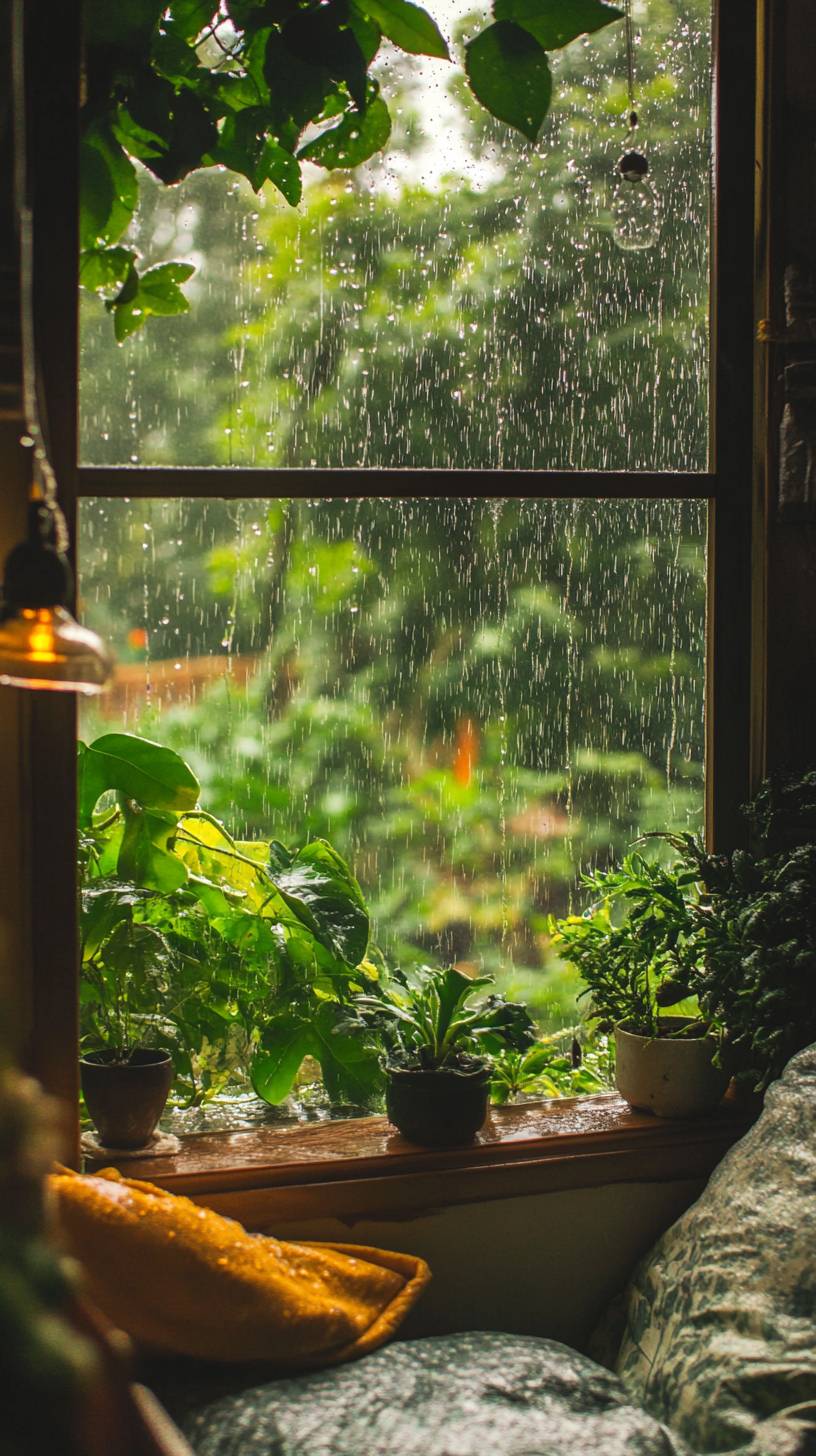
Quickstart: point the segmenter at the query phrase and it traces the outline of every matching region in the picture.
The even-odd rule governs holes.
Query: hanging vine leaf
[[[106,305],[113,314],[115,336],[118,342],[122,342],[142,327],[150,316],[173,316],[189,310],[189,302],[178,285],[187,281],[194,271],[193,265],[180,262],[169,262],[152,267],[140,276],[133,268],[118,296]]]
[[[449,60],[450,56],[447,44],[432,17],[423,9],[407,0],[360,0],[360,5],[354,7],[376,22],[387,37],[397,46],[408,53],[431,56]]]
[[[581,35],[595,32],[623,17],[623,11],[601,0],[558,0],[554,3],[544,3],[540,0],[494,0],[493,12],[496,19],[514,22],[530,33],[545,50],[560,49]]]
[[[297,156],[330,170],[355,167],[383,148],[390,134],[391,122],[387,106],[380,96],[376,96],[368,104],[362,114],[354,112],[346,114],[338,125],[323,133],[301,149]]]
[[[508,20],[499,20],[466,46],[466,70],[473,93],[492,114],[522,132],[529,140],[534,141],[549,108],[551,95],[551,78],[546,53],[528,31]]]
[[[294,205],[300,200],[302,188],[298,161],[269,134],[269,114],[267,109],[258,106],[227,117],[222,128],[218,145],[212,153],[213,161],[245,176],[257,193],[267,180],[272,180],[288,201]]]
[[[384,34],[406,53],[450,59],[447,44],[431,14],[411,0],[327,0],[309,5],[290,0],[186,0],[133,0],[115,6],[108,0],[88,0],[85,9],[87,100],[83,114],[80,212],[82,284],[100,295],[110,310],[119,342],[136,332],[149,316],[177,314],[188,307],[180,288],[182,264],[162,262],[144,271],[135,247],[105,258],[124,235],[138,203],[138,180],[132,158],[142,162],[162,183],[173,185],[198,168],[217,164],[246,177],[257,192],[271,182],[293,206],[302,196],[299,157],[330,170],[356,167],[387,145],[391,127],[388,109],[368,71]],[[466,69],[474,95],[487,110],[533,139],[549,106],[551,84],[545,51],[620,18],[620,10],[602,0],[494,0],[495,20],[466,47]],[[304,130],[336,118],[338,123],[298,147]]]

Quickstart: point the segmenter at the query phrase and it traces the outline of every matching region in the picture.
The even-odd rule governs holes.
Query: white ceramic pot
[[[718,1105],[727,1087],[729,1076],[711,1063],[718,1041],[712,1036],[684,1037],[663,1036],[652,1038],[628,1031],[625,1022],[615,1029],[616,1059],[616,1084],[622,1096],[632,1107],[650,1111],[663,1118],[681,1118],[695,1116],[711,1111]],[[665,1017],[660,1020],[666,1030],[676,1030],[689,1023],[683,1017]]]

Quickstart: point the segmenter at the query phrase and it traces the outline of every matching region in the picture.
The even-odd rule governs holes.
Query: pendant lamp
[[[32,213],[28,205],[25,118],[24,0],[14,0],[12,15],[12,70],[15,158],[15,208],[19,235],[23,405],[26,429],[19,443],[31,451],[31,488],[26,539],[14,547],[6,559],[0,591],[0,685],[39,690],[99,694],[112,675],[113,660],[101,638],[78,623],[68,608],[73,590],[73,577],[67,556],[68,540],[67,525],[59,506],[57,486],[40,421],[33,320],[33,264]]]

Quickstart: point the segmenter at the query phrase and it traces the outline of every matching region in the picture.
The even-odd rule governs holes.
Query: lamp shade
[[[67,558],[58,548],[58,512],[55,506],[37,498],[30,502],[27,537],[10,551],[5,563],[0,612],[0,685],[40,690],[72,691],[87,694],[99,694],[113,673],[113,661],[100,636],[79,625],[65,605],[70,595],[72,576]]]
[[[47,606],[15,606],[0,622],[0,684],[38,690],[72,691],[90,695],[100,693],[113,672],[113,661],[102,640],[93,632],[79,625],[67,609],[60,605]]]

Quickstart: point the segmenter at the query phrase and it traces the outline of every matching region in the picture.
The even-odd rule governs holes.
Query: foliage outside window
[[[431,959],[492,973],[507,996],[528,1000],[545,1035],[537,1049],[502,1054],[503,1092],[585,1090],[603,1080],[602,1060],[571,1064],[576,979],[553,952],[546,916],[570,909],[582,867],[607,862],[644,829],[695,826],[701,812],[704,520],[697,503],[302,502],[286,498],[262,503],[84,504],[80,575],[87,615],[116,642],[131,692],[86,721],[85,738],[124,727],[165,743],[193,766],[204,804],[232,844],[329,842],[363,884],[363,900],[388,963],[410,968]],[[217,30],[197,46],[203,7],[134,7],[132,24],[92,6],[87,152],[101,187],[82,280],[107,299],[123,345],[116,346],[109,319],[86,309],[83,327],[83,455],[92,462],[325,466],[701,468],[706,467],[706,6],[693,0],[651,4],[639,49],[645,122],[671,202],[662,253],[625,263],[610,250],[608,192],[626,101],[615,25],[553,58],[557,100],[534,148],[484,112],[460,78],[446,101],[466,141],[472,176],[426,184],[416,170],[390,176],[376,159],[351,173],[299,159],[307,185],[296,210],[274,190],[294,174],[251,113],[241,58],[215,54],[232,31],[239,47],[275,52],[287,20],[260,6],[227,7]],[[246,952],[264,1004],[233,1014],[246,949],[219,942],[228,994],[207,1006],[185,1091],[213,1092],[259,1051],[236,1043],[270,1019],[268,959]],[[429,144],[428,98],[405,65],[382,71],[384,49],[370,72],[393,113],[390,151]],[[139,935],[147,980],[169,975],[165,898],[193,892],[142,886],[123,922],[157,931]],[[177,188],[150,183],[180,165],[174,118],[196,102],[232,152],[200,151],[201,167]],[[118,183],[139,177],[140,206],[126,234]],[[125,58],[149,34],[161,60],[137,76]],[[196,266],[188,315],[143,320],[186,307],[174,269]],[[330,78],[350,117],[361,115],[348,78]],[[201,900],[183,910],[217,937]],[[586,30],[600,5],[570,6]],[[275,157],[281,170],[266,186],[258,168]],[[459,44],[484,21],[460,22]],[[153,105],[153,140],[138,133]]]

